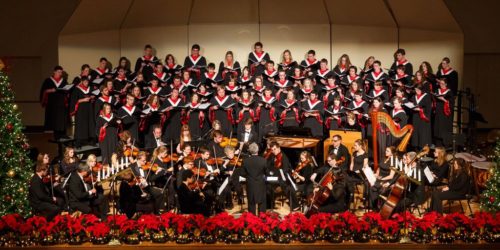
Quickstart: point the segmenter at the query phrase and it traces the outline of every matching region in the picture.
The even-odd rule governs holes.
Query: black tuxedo
[[[282,150],[281,168],[277,168],[275,165],[275,155],[271,156],[269,161],[267,161],[268,166],[267,167],[267,176],[273,176],[278,177],[278,183],[282,190],[283,190],[287,197],[291,197],[290,205],[292,209],[295,209],[298,205],[296,193],[292,186],[291,187],[289,176],[291,179],[291,168],[292,170],[291,163],[286,155]],[[275,190],[277,186],[275,183],[268,183],[267,188],[268,201],[267,204],[270,209],[274,209],[275,194]]]
[[[150,150],[152,150],[158,147],[159,147],[157,142],[152,133],[147,135],[146,134],[145,143],[145,149]],[[161,137],[160,136],[159,140],[162,141]]]
[[[188,188],[186,184],[182,183],[179,188],[177,192],[178,192],[178,196],[180,208],[180,212],[184,214],[203,214],[206,216],[210,215],[209,211],[206,207],[198,191],[193,191]]]
[[[55,204],[51,196],[48,188],[43,182],[41,178],[36,174],[32,178],[30,182],[28,198],[31,206],[35,213],[39,213],[47,217],[48,220],[50,220],[58,214],[61,210],[63,204]]]
[[[248,148],[248,144],[249,145],[252,143],[260,143],[260,140],[257,132],[252,128],[249,134],[248,141],[245,143],[244,143],[243,148],[242,147],[243,152],[247,152]],[[245,129],[244,128],[239,131],[238,132],[238,136],[237,138],[239,142],[244,142],[244,141],[246,133]]]
[[[256,204],[259,204],[259,208],[258,212],[265,212],[266,208],[266,187],[264,178],[265,178],[267,167],[267,163],[266,159],[260,156],[251,156],[243,160],[242,165],[247,182],[247,190],[248,206],[249,212],[256,214]]]
[[[340,144],[336,154],[337,155],[336,160],[340,160],[343,156],[344,160],[343,163],[339,164],[339,167],[344,171],[348,171],[350,164],[351,160],[351,156],[346,146],[342,144]],[[335,149],[332,144],[331,146],[330,144],[328,151],[329,153],[333,153]]]
[[[130,167],[132,171],[136,177],[141,177],[146,178],[146,176],[148,177],[146,181],[148,182],[148,186],[144,187],[142,191],[149,193],[154,202],[154,206],[155,214],[159,214],[160,210],[164,208],[164,202],[163,193],[162,189],[153,186],[153,183],[160,177],[164,175],[165,171],[161,172],[157,174],[151,171],[148,176],[148,170],[143,170],[143,175],[141,175],[139,166],[135,163],[130,165]]]
[[[68,181],[68,195],[69,205],[70,209],[77,210],[85,214],[91,213],[93,210],[96,215],[102,219],[105,219],[108,211],[108,205],[107,201],[102,193],[96,193],[92,195],[88,192],[93,188],[88,186],[86,190],[85,184],[77,172],[74,172],[70,177]]]

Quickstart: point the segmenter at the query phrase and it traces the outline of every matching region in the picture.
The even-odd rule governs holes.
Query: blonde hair
[[[436,163],[440,166],[442,166],[446,161],[447,155],[446,151],[444,147],[436,147],[435,150],[437,152],[437,156],[435,160]]]

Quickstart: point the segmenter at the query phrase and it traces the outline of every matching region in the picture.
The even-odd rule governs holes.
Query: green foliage
[[[486,184],[486,190],[482,193],[481,202],[481,208],[487,211],[496,212],[500,211],[500,168],[499,170],[500,162],[500,139],[496,145],[494,153],[495,157],[495,167],[489,170],[493,173],[490,178]]]

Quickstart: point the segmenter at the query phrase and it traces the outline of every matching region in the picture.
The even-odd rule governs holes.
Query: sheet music
[[[278,177],[276,176],[267,176],[266,179],[266,181],[271,182],[277,182],[278,181]]]
[[[98,95],[100,94],[100,90],[99,89],[95,89],[97,90],[92,91],[92,94],[97,96]]]
[[[60,89],[66,91],[70,90],[73,86],[72,84],[68,84],[68,85],[63,86],[65,87],[59,88]]]
[[[95,79],[94,79],[92,83],[96,84],[100,84],[104,79],[105,78],[97,78]]]
[[[434,181],[435,180],[433,174],[432,176],[432,171],[428,168],[430,167],[427,167],[424,169],[424,173],[429,182],[429,183],[433,183]]]
[[[295,183],[292,179],[288,173],[287,172],[287,177],[291,184],[294,190],[297,191],[298,190],[297,187]]]
[[[362,170],[371,186],[373,186],[375,184],[376,180],[375,174],[374,174],[373,170],[369,167],[364,167],[363,170]]]
[[[221,194],[224,190],[228,184],[229,182],[229,177],[226,177],[226,178],[223,182],[218,190],[218,192],[217,192],[220,197]]]
[[[239,176],[239,182],[245,182],[246,180],[246,178],[241,176]]]
[[[416,107],[412,102],[408,102],[403,105],[407,107],[410,109],[412,109]]]

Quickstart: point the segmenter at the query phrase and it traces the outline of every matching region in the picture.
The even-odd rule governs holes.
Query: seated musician
[[[156,125],[154,125],[152,129],[152,133],[146,135],[145,142],[145,147],[147,150],[151,150],[164,145],[166,144],[162,141],[162,129],[160,125],[158,124]]]
[[[347,171],[349,167],[349,165],[351,161],[351,156],[347,147],[346,146],[342,144],[342,136],[337,134],[332,137],[332,145],[330,145],[328,151],[330,154],[333,153],[337,156],[337,161],[341,159],[344,159],[342,163],[338,165],[343,169],[341,170]]]
[[[250,156],[243,160],[242,166],[244,170],[244,175],[247,180],[247,189],[248,211],[253,214],[265,212],[266,208],[266,186],[264,180],[266,173],[267,164],[266,159],[258,155],[259,149],[257,143],[253,143],[249,145],[248,149]]]
[[[267,177],[271,177],[269,176],[277,177],[278,181],[277,183],[268,183],[267,190],[267,197],[268,199],[267,204],[269,209],[274,209],[275,195],[277,184],[279,185],[282,191],[286,196],[287,198],[291,198],[290,205],[291,210],[298,210],[299,208],[296,196],[296,191],[291,184],[291,165],[287,156],[282,151],[280,146],[277,142],[273,141],[269,145],[272,151],[272,154],[268,161]]]
[[[152,160],[153,162],[153,166],[158,166],[158,174],[154,175],[156,177],[154,181],[155,186],[161,189],[164,193],[167,192],[168,196],[168,203],[169,205],[168,210],[172,209],[175,202],[175,182],[174,165],[177,159],[168,155],[168,149],[164,146],[158,146],[153,152]]]
[[[50,164],[51,160],[49,155],[45,153],[39,153],[37,157],[36,165],[44,165],[48,168],[47,178],[45,178],[46,186],[51,190],[51,196],[56,197],[63,207],[67,207],[67,201],[64,189],[64,185],[67,181],[67,177],[66,179],[61,178],[55,166]]]
[[[399,213],[410,207],[412,205],[419,205],[423,203],[424,199],[424,185],[419,185],[413,181],[409,180],[406,182],[408,183],[406,188],[404,198],[399,201],[394,210],[395,213]],[[422,180],[423,172],[420,166],[418,166],[418,162],[413,160],[417,157],[415,152],[407,152],[403,157],[403,162],[404,166],[400,166],[404,169],[398,169],[404,172],[406,176],[414,180],[421,182]],[[398,177],[396,175],[396,180]]]
[[[247,153],[248,145],[255,142],[256,143],[260,143],[259,137],[257,132],[255,131],[254,124],[252,118],[247,118],[244,122],[244,126],[242,127],[242,131],[238,131],[238,138],[237,138],[240,144],[239,149],[241,151],[245,153]]]
[[[127,157],[130,163],[134,163],[136,159],[135,158],[139,150],[135,141],[133,141],[130,131],[126,130],[122,131],[124,132],[119,133],[119,139],[117,149],[116,151],[118,155],[118,158]]]
[[[364,192],[363,197],[367,198],[367,193],[369,185],[367,181],[366,181],[362,172],[363,168],[369,167],[368,163],[368,159],[367,144],[364,140],[359,139],[355,141],[353,148],[353,155],[348,172],[347,181],[348,198],[350,200],[354,199],[355,187],[358,184],[364,184]]]
[[[177,192],[179,201],[180,209],[180,213],[185,214],[202,214],[206,216],[210,216],[210,212],[203,200],[204,200],[204,193],[198,189],[192,187],[195,179],[194,173],[191,171],[184,171],[182,174],[182,183],[179,188]]]
[[[447,157],[446,151],[444,147],[436,147],[434,151],[434,155],[435,159],[429,167],[435,180],[430,184],[433,186],[443,185],[443,182],[446,182],[449,176],[449,165],[446,159]]]
[[[302,196],[305,197],[312,192],[313,187],[312,182],[310,178],[314,171],[315,162],[313,160],[310,151],[301,151],[299,158],[300,161],[297,166],[292,173],[292,175],[297,185],[298,191],[300,191]]]
[[[137,208],[137,204],[141,200],[141,196],[142,192],[140,188],[136,183],[133,173],[126,173],[122,175],[122,180],[119,187],[119,191],[120,195],[119,200],[119,204],[120,212],[125,214],[129,219],[133,217],[136,212]]]
[[[51,194],[49,187],[45,184],[43,180],[48,174],[48,166],[44,164],[36,164],[36,172],[31,179],[29,189],[29,193],[28,197],[30,205],[35,213],[46,217],[49,222],[51,220],[60,213],[64,206],[64,199],[59,199],[52,195]]]
[[[331,213],[337,213],[345,211],[347,209],[346,198],[346,191],[345,172],[337,165],[336,161],[337,155],[330,153],[327,159],[327,164],[322,168],[318,170],[316,178],[322,178],[332,167],[333,174],[335,177],[334,183],[328,183],[326,187],[330,190],[330,195],[326,201],[319,207],[318,212]],[[316,187],[313,191],[315,192],[319,191],[320,187]]]
[[[214,165],[209,164],[207,162],[210,158],[210,150],[202,146],[199,150],[200,158],[196,159],[193,166],[192,170],[194,173],[194,178],[195,182],[202,183],[201,190],[204,194],[205,198],[205,204],[209,207],[213,207],[218,187],[220,183],[218,181],[215,177],[216,175],[220,174],[220,170]],[[220,204],[217,204],[219,210],[221,209]]]
[[[181,149],[181,153],[179,155],[178,160],[175,164],[174,168],[175,168],[174,172],[176,173],[176,187],[178,188],[182,183],[182,172],[187,171],[191,171],[192,168],[194,164],[194,152],[192,152],[192,148],[189,144],[185,144],[179,149]]]
[[[137,180],[137,185],[141,188],[144,193],[143,198],[147,198],[149,196],[154,202],[154,213],[159,215],[160,210],[164,209],[163,193],[161,189],[149,184],[152,183],[160,176],[163,169],[159,168],[154,172],[152,168],[152,163],[148,169],[146,152],[142,151],[138,153],[136,162],[130,165],[133,173]]]
[[[235,155],[235,150],[232,146],[227,146],[224,150],[225,154],[224,161],[222,167],[223,167],[223,171],[229,178],[229,182],[228,186],[222,194],[225,199],[226,203],[226,208],[231,209],[233,208],[231,189],[232,189],[236,192],[239,205],[243,203],[243,190],[240,181],[240,176],[242,176],[241,159],[242,161],[241,155]],[[238,162],[235,161],[238,160]],[[240,164],[237,163],[240,162]]]
[[[453,173],[450,178],[449,184],[440,190],[433,191],[432,196],[431,205],[429,209],[431,211],[435,211],[441,213],[443,212],[442,203],[443,200],[454,199],[461,199],[465,198],[465,195],[470,191],[471,185],[470,177],[464,167],[466,162],[462,159],[459,158],[454,160],[452,164],[453,168]]]
[[[214,130],[212,136],[213,134],[213,139],[207,144],[207,148],[208,148],[212,155],[210,156],[215,157],[221,157],[224,155],[224,151],[223,147],[219,146],[222,141],[224,136],[220,130]]]
[[[395,147],[386,147],[385,154],[385,160],[379,164],[379,167],[376,172],[375,175],[377,179],[373,186],[371,186],[370,191],[370,201],[371,207],[376,211],[379,207],[377,203],[379,196],[389,190],[390,182],[394,179],[395,171],[391,169],[391,158],[394,162],[396,150]]]
[[[97,191],[95,184],[90,184],[85,181],[91,172],[91,166],[95,166],[95,162],[89,162],[89,158],[87,161],[87,165],[80,165],[76,172],[69,177],[68,186],[68,195],[69,205],[70,209],[79,211],[85,214],[93,213],[100,218],[105,220],[108,210],[108,202],[103,194]]]
[[[74,148],[70,147],[66,147],[65,149],[64,156],[60,164],[61,175],[66,176],[75,171],[78,167],[80,162],[78,158],[75,154],[75,152]]]

